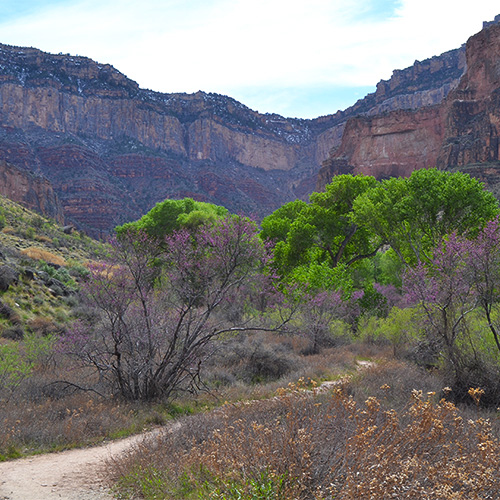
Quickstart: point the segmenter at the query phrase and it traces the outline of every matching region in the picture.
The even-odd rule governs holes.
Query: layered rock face
[[[0,156],[19,168],[45,176],[59,197],[68,220],[95,235],[102,235],[120,223],[140,217],[156,203],[168,197],[192,196],[197,199],[224,205],[232,211],[250,213],[260,218],[290,199],[306,195],[312,189],[318,168],[331,146],[330,130],[339,121],[334,117],[313,121],[286,119],[277,115],[261,115],[228,97],[212,94],[162,94],[144,90],[109,65],[101,65],[87,58],[47,54],[38,50],[0,45]]]
[[[320,188],[336,173],[365,171],[377,176],[406,175],[410,169],[435,164],[444,135],[441,101],[456,87],[465,67],[465,47],[460,48],[395,72],[390,80],[379,82],[376,91],[346,110],[312,120],[287,119],[277,115],[257,113],[231,98],[215,94],[163,94],[143,89],[109,65],[103,65],[87,58],[48,54],[35,49],[0,45],[0,157],[22,172],[31,172],[49,183],[58,197],[67,221],[96,236],[103,236],[116,225],[139,217],[164,198],[190,197],[226,206],[229,210],[262,217],[293,198],[305,198],[314,190],[320,165],[326,160],[320,174]],[[39,210],[46,212],[49,202],[39,203]]]
[[[35,175],[29,172],[24,171],[0,159],[0,194],[9,198],[25,206],[30,209],[43,213],[52,218],[60,223],[64,222],[63,210],[55,193],[47,179]]]
[[[500,153],[500,25],[496,24],[488,27],[476,35],[470,38],[467,44],[467,71],[457,88],[451,93],[445,104],[446,118],[446,137],[439,156],[438,165],[442,168],[462,167],[469,164],[499,162]]]
[[[357,109],[357,114],[365,114],[374,115],[402,109],[416,109],[441,103],[447,95],[458,83],[465,70],[465,45],[460,48],[442,54],[423,61],[417,61],[410,67],[403,70],[395,70],[390,80],[382,80],[377,85],[376,92],[368,96],[353,107]]]
[[[371,175],[379,179],[396,176],[406,176],[414,169],[435,166],[443,138],[443,125],[442,112],[440,106],[433,106],[414,111],[399,110],[388,114],[360,117],[348,121],[345,129],[341,147],[332,158],[325,161],[318,177],[318,182],[321,188],[331,180],[332,176],[347,173]]]
[[[500,169],[500,165],[494,165],[499,161],[500,89],[500,25],[495,22],[485,24],[485,28],[467,41],[466,48],[444,54],[445,60],[439,62],[434,58],[425,63],[430,68],[438,68],[450,77],[442,79],[444,85],[428,90],[426,99],[419,90],[411,96],[402,94],[388,99],[385,103],[375,105],[366,115],[352,118],[347,122],[340,146],[332,150],[329,157],[323,164],[318,176],[317,189],[323,189],[333,175],[350,172],[372,175],[379,179],[389,176],[409,176],[414,169],[437,166],[442,169],[460,169],[465,170],[487,182],[494,191],[500,192],[500,174],[497,181],[493,172]],[[409,102],[413,99],[422,105],[394,111],[389,109],[387,105],[395,100]],[[454,79],[456,70],[467,68],[459,80]],[[456,68],[451,63],[450,55],[455,58]],[[414,69],[422,68],[422,63],[415,63]],[[436,103],[432,97],[439,96]],[[393,85],[378,85],[384,88]]]

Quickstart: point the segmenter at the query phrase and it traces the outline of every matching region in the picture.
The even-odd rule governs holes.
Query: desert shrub
[[[143,424],[137,416],[134,408],[123,405],[116,405],[114,401],[102,399],[93,394],[65,392],[61,397],[53,398],[42,393],[41,383],[47,384],[50,379],[41,374],[37,383],[33,378],[25,380],[11,397],[12,401],[3,402],[2,411],[2,424],[0,428],[0,460],[9,455],[9,450],[15,450],[19,453],[31,453],[38,450],[54,450],[77,445],[94,443],[105,438],[140,430]],[[25,397],[30,394],[37,397],[36,399]],[[18,392],[22,392],[23,397],[19,396]]]
[[[24,238],[29,239],[34,239],[36,234],[36,231],[34,227],[28,226],[21,233]]]
[[[347,294],[337,290],[309,293],[302,293],[300,289],[295,292],[296,298],[296,311],[293,318],[286,327],[293,334],[300,335],[309,340],[310,344],[304,353],[317,354],[321,349],[351,342],[352,332],[360,314],[359,299],[363,296],[363,292],[355,292]]]
[[[26,333],[23,344],[24,356],[26,360],[33,368],[38,367],[44,367],[49,364],[54,354],[54,348],[57,341],[57,337],[54,330],[53,332],[47,331],[42,335],[35,333]]]
[[[355,378],[349,385],[349,394],[361,405],[367,398],[374,397],[379,400],[385,409],[393,409],[399,412],[403,410],[408,402],[408,396],[415,388],[425,394],[430,393],[438,394],[445,385],[443,375],[435,371],[430,371],[404,360],[392,359],[381,359],[358,372]]]
[[[276,380],[290,372],[294,365],[294,360],[290,353],[280,345],[276,346],[265,346],[261,344],[257,344],[254,349],[250,357],[247,359],[243,369],[244,376],[253,383],[268,380]]]
[[[394,356],[400,357],[407,355],[414,350],[422,337],[423,323],[421,311],[417,308],[407,308],[401,309],[394,306],[385,318],[373,316],[367,316],[363,317],[358,326],[358,338],[364,341],[376,343],[383,345],[388,344],[392,346],[394,351]]]
[[[39,263],[39,269],[44,272],[45,272],[51,277],[72,288],[74,288],[77,286],[75,281],[66,267],[55,267],[42,260]]]
[[[30,375],[32,367],[23,358],[20,348],[19,343],[15,342],[9,342],[4,344],[0,344],[0,396],[3,388],[12,391],[16,388],[25,377]]]
[[[55,339],[54,335],[49,335],[42,337],[32,333],[25,334],[21,328],[17,336],[12,334],[11,338],[16,337],[14,340],[0,345],[0,399],[1,397],[2,389],[7,391],[8,395],[19,386],[21,382],[31,376],[34,370],[47,365],[53,354]]]
[[[210,361],[208,367],[210,378],[217,382],[225,384],[238,381],[253,384],[277,380],[302,366],[299,356],[295,354],[289,340],[284,337],[272,340],[270,336],[255,334],[237,337],[220,345],[216,353]]]
[[[7,304],[1,301],[0,302],[0,317],[7,319],[14,323],[15,323],[19,322],[19,318],[16,312]]]
[[[4,328],[1,332],[1,337],[12,340],[22,340],[25,334],[24,330],[22,326],[18,324],[12,326]]]
[[[73,261],[68,264],[67,269],[71,275],[72,276],[78,278],[86,278],[90,277],[90,271],[83,265],[77,262]]]
[[[208,373],[204,377],[205,382],[209,388],[218,388],[231,386],[237,383],[238,378],[227,370],[228,369],[221,368],[208,369]]]
[[[421,390],[413,390],[405,406],[398,410],[388,409],[374,396],[359,404],[343,387],[337,387],[332,394],[299,391],[297,387],[292,387],[288,392],[272,400],[225,407],[210,414],[189,418],[181,428],[165,433],[161,439],[143,443],[135,452],[113,464],[111,472],[121,487],[122,498],[134,498],[138,494],[147,499],[158,498],[170,499],[188,496],[215,499],[225,498],[336,499],[428,498],[447,499],[494,498],[500,486],[500,475],[497,464],[500,454],[500,442],[495,438],[489,421],[481,418],[464,419],[456,406],[444,399],[437,400],[434,391],[426,395]],[[144,489],[144,485],[155,483],[153,494]],[[269,496],[254,496],[256,492],[269,492]],[[380,390],[391,390],[388,384]]]
[[[41,229],[44,225],[45,222],[43,218],[39,216],[34,216],[31,221],[32,224],[34,228],[39,229]]]
[[[91,323],[94,323],[98,321],[100,316],[98,309],[88,304],[82,302],[78,302],[75,306],[72,307],[71,312],[73,317],[80,320]]]

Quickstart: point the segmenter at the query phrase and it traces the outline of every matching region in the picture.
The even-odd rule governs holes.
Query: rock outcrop
[[[62,207],[49,181],[28,171],[19,168],[7,162],[0,157],[0,194],[9,198],[21,204],[30,209],[43,214],[61,223],[65,222]]]
[[[488,27],[469,39],[467,46],[467,71],[457,88],[451,93],[445,104],[446,120],[446,135],[439,158],[438,164],[440,168],[461,167],[470,164],[496,162],[500,161],[500,24],[495,24]]]
[[[466,170],[485,181],[492,187],[500,183],[500,176],[496,181],[492,171],[497,169],[500,175],[499,156],[500,152],[500,25],[496,23],[487,23],[482,31],[468,40],[465,48],[455,53],[447,53],[444,61],[430,60],[425,64],[430,68],[437,68],[449,77],[442,79],[443,85],[427,90],[423,100],[420,89],[410,96],[401,94],[373,107],[366,114],[349,119],[345,127],[340,146],[332,150],[329,157],[323,164],[319,174],[316,188],[320,190],[330,181],[333,175],[350,172],[372,175],[379,179],[391,176],[409,176],[414,169],[438,166],[443,169],[458,169]],[[389,104],[394,101],[409,103],[406,109],[390,110]],[[454,79],[459,68],[466,70],[458,81]],[[415,63],[413,68],[416,72],[423,65]],[[450,54],[455,58],[455,63],[451,64]],[[382,89],[393,85],[379,85]],[[395,72],[397,82],[399,73]],[[437,96],[437,103],[433,98]]]
[[[378,179],[396,176],[407,176],[414,169],[435,166],[443,138],[443,125],[442,110],[440,106],[431,106],[414,111],[408,110],[400,110],[385,114],[370,116],[363,116],[349,120],[345,128],[341,147],[336,152],[334,157],[325,161],[318,177],[318,183],[322,187],[331,180],[332,176],[345,173],[372,175]]]

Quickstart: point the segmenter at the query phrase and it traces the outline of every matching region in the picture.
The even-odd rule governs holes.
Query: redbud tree
[[[86,301],[100,311],[99,320],[93,324],[82,322],[75,324],[64,340],[64,346],[86,364],[95,367],[101,381],[111,385],[115,392],[128,399],[135,400],[170,399],[178,390],[196,389],[202,364],[212,352],[218,337],[255,329],[259,326],[252,323],[254,317],[244,313],[252,282],[267,262],[267,252],[258,236],[255,224],[247,219],[236,217],[227,217],[213,224],[200,226],[196,231],[179,230],[166,237],[160,247],[143,232],[123,233],[112,245],[113,250],[107,263],[95,266],[83,292]],[[236,308],[240,308],[241,314],[227,314]]]
[[[478,384],[485,383],[486,372],[480,346],[481,340],[489,335],[493,342],[493,350],[488,348],[487,356],[497,365],[500,357],[500,331],[497,318],[500,304],[500,223],[498,217],[485,225],[474,238],[470,239],[453,233],[443,241],[426,263],[421,263],[406,272],[404,280],[407,300],[411,303],[418,303],[426,318],[426,340],[435,343],[442,356],[447,367],[453,373],[457,385],[468,383],[471,376],[476,377]],[[468,321],[473,312],[475,318],[484,318],[482,323]]]

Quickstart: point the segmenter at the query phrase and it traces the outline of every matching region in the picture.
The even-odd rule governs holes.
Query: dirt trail
[[[154,431],[143,435],[134,436],[118,441],[113,441],[98,447],[82,449],[75,449],[62,452],[29,457],[18,460],[0,463],[0,500],[109,500],[113,498],[101,478],[100,470],[108,459],[119,455],[144,439],[152,438],[161,431]]]
[[[117,441],[113,441],[101,446],[91,448],[70,450],[62,452],[35,456],[7,462],[0,462],[0,500],[109,500],[113,498],[101,477],[101,471],[106,461],[117,456],[146,439],[153,439],[164,432],[173,432],[181,426],[180,421],[171,426],[156,430]],[[342,383],[342,379],[324,383],[319,387],[325,390]],[[375,364],[367,361],[358,361],[358,369],[365,369]]]

